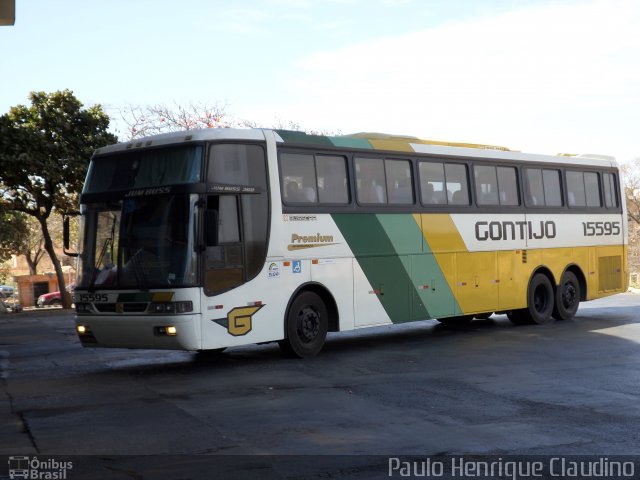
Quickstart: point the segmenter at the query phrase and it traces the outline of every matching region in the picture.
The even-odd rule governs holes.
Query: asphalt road
[[[188,352],[83,349],[75,336],[71,312],[55,310],[0,317],[0,455],[173,455],[182,454],[313,455],[550,454],[557,455],[590,454],[595,455],[640,454],[640,294],[624,294],[582,305],[575,320],[543,326],[513,326],[503,315],[472,323],[469,327],[454,329],[429,321],[330,335],[324,351],[316,358],[302,361],[283,358],[276,344],[231,349],[214,359],[205,359]]]

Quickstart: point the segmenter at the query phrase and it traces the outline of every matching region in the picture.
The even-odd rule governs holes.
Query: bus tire
[[[278,342],[281,349],[287,356],[301,358],[308,358],[316,356],[323,349],[328,329],[328,311],[322,299],[315,292],[305,291],[295,297],[288,310],[285,320],[285,338]]]
[[[554,320],[552,314],[554,307],[554,291],[552,283],[547,276],[541,273],[538,273],[534,275],[529,284],[527,295],[527,308],[523,310],[517,316],[525,323],[542,325],[550,323]]]
[[[554,309],[552,314],[555,319],[562,320],[569,320],[573,319],[578,309],[581,295],[579,282],[576,276],[571,271],[566,271],[562,276],[561,281],[557,289],[555,299]]]

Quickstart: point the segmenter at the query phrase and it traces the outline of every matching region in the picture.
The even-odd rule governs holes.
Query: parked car
[[[5,297],[9,297],[13,295],[14,291],[13,287],[5,285],[0,285],[0,298]]]
[[[60,291],[56,291],[54,292],[50,292],[46,294],[40,295],[37,300],[36,307],[41,307],[55,305],[62,305],[62,300]],[[75,287],[75,284],[71,284],[65,288],[70,293],[72,293]]]

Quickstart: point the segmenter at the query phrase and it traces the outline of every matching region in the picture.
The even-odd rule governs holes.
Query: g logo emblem
[[[228,333],[233,336],[244,336],[252,330],[252,316],[265,305],[260,305],[258,306],[236,307],[229,311],[226,318],[212,320],[220,325],[227,328]]]

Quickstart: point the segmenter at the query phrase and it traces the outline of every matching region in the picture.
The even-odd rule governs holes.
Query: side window
[[[316,174],[313,155],[282,153],[281,158],[282,177],[284,200],[288,203],[317,203]]]
[[[528,206],[562,206],[562,200],[560,184],[560,173],[558,170],[526,168],[524,171],[527,185],[526,196],[526,201]]]
[[[518,184],[516,176],[516,169],[513,167],[497,167],[497,173],[500,203],[501,205],[514,206],[519,205],[518,192]]]
[[[419,168],[421,191],[421,200],[424,205],[469,205],[468,180],[466,166],[462,164],[426,162],[419,162]]]
[[[542,171],[545,199],[545,206],[562,206],[562,192],[560,184],[560,171],[556,170],[545,169]]]
[[[544,192],[541,169],[533,169],[527,168],[525,171],[525,177],[527,181],[527,186],[528,186],[526,198],[526,202],[528,206],[540,206],[544,205]]]
[[[584,180],[582,172],[570,171],[566,171],[567,193],[568,207],[582,207],[586,206],[586,202]]]
[[[361,158],[355,158],[357,198],[359,203],[366,204],[381,204],[387,202],[385,180],[385,171],[383,159]]]
[[[346,166],[345,158],[340,156],[316,156],[316,162],[317,182],[319,198],[320,203],[340,203],[345,204],[349,202]]]
[[[447,200],[445,192],[446,190],[444,170],[444,166],[442,163],[420,162],[419,168],[421,191],[421,200],[424,205],[446,204]]]
[[[477,205],[499,205],[498,183],[496,173],[496,168],[492,166],[474,166],[474,172],[477,201]]]
[[[586,196],[586,203],[588,207],[598,207],[602,206],[601,198],[600,193],[600,187],[599,174],[592,172],[585,172],[584,175],[585,190]]]
[[[469,205],[468,182],[466,165],[460,164],[451,164],[447,163],[445,166],[446,186],[448,202],[449,204],[460,205]]]
[[[600,182],[599,175],[594,172],[585,172],[567,171],[566,175],[567,181],[567,187],[568,205],[571,207],[602,207],[602,202],[600,191]]]
[[[603,182],[605,202],[605,206],[608,208],[613,208],[618,207],[617,189],[616,186],[615,175],[611,173],[603,173]]]
[[[401,160],[385,160],[385,165],[387,188],[387,195],[390,204],[413,204],[413,185],[411,171],[411,165],[409,161]]]

